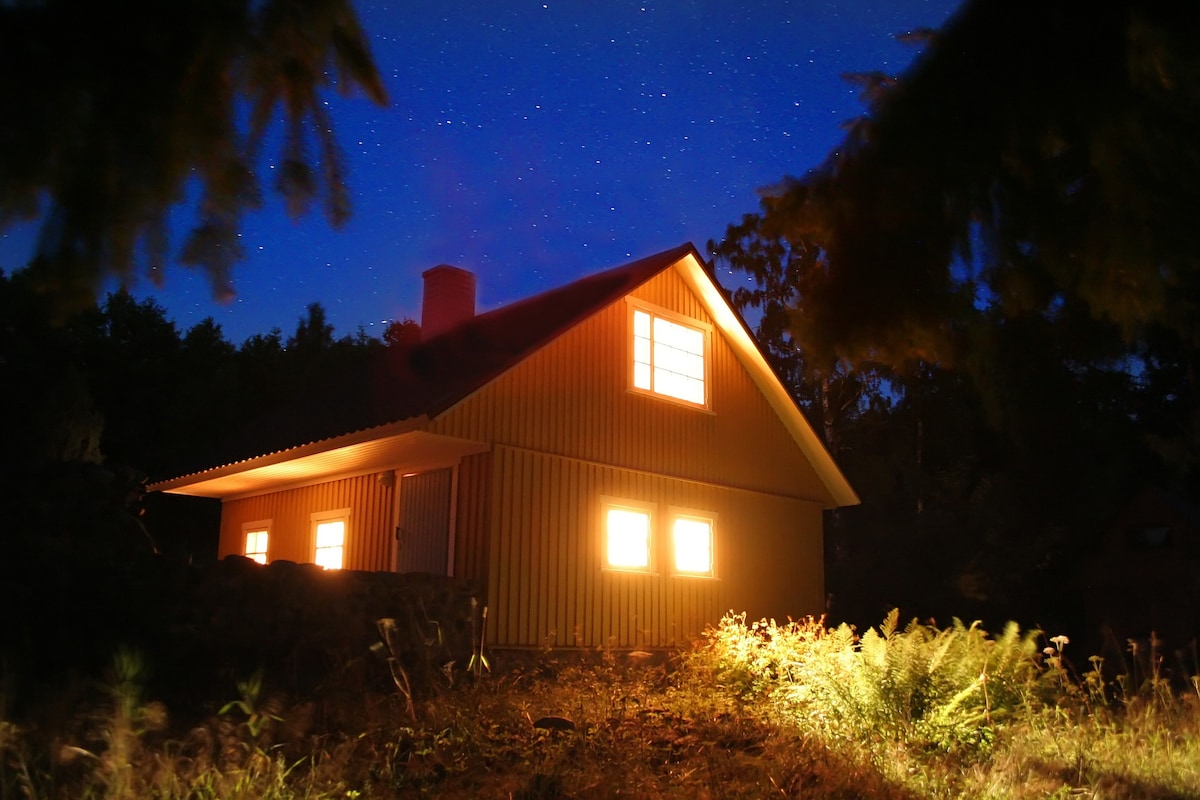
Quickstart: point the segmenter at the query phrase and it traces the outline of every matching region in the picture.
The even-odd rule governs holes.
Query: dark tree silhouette
[[[1137,339],[1148,324],[1161,325],[1189,341],[1200,341],[1200,230],[1191,220],[1200,198],[1200,63],[1194,44],[1200,37],[1200,5],[1149,0],[1120,0],[1110,3],[967,0],[900,80],[871,84],[869,113],[854,124],[842,145],[821,165],[802,178],[788,179],[764,196],[761,231],[815,251],[793,325],[805,347],[850,357],[952,359],[961,345],[945,322],[960,315],[964,281],[1009,313],[1055,313],[1063,302],[1078,302],[1087,319],[1116,328],[1129,342]]]
[[[298,350],[304,357],[309,358],[329,350],[333,344],[333,326],[327,322],[326,312],[319,302],[308,304],[305,316],[299,319],[296,331],[288,341],[286,346],[288,350]]]
[[[420,342],[420,325],[412,319],[406,319],[399,321],[392,321],[385,329],[383,336],[384,343],[390,348],[408,349],[414,346]]]
[[[821,375],[871,376],[856,412],[843,417],[835,452],[865,503],[837,514],[830,527],[829,588],[859,604],[859,622],[874,619],[886,604],[902,604],[919,613],[1069,616],[1082,562],[1121,504],[1145,482],[1193,492],[1200,478],[1200,398],[1196,390],[1200,347],[1200,230],[1188,220],[1200,203],[1200,59],[1193,45],[1200,34],[1200,5],[1133,0],[1104,5],[968,0],[900,79],[874,75],[862,80],[869,109],[825,162],[804,176],[764,191],[761,211],[729,226],[723,242],[709,244],[716,261],[751,275],[757,288],[735,291],[734,301],[762,311],[761,333],[784,370],[799,365],[807,382],[819,387]],[[811,389],[795,394],[821,420]]]
[[[0,198],[0,230],[18,220],[40,220],[39,254],[32,266],[41,283],[75,306],[89,305],[101,280],[109,275],[128,280],[141,270],[157,281],[169,261],[168,214],[196,194],[196,220],[178,258],[184,264],[205,270],[218,297],[232,293],[231,267],[242,256],[237,237],[243,214],[261,202],[256,170],[272,123],[281,113],[284,124],[275,185],[293,214],[301,214],[318,197],[334,226],[350,213],[345,171],[324,99],[327,88],[363,91],[378,104],[386,102],[385,92],[350,0],[145,0],[108,4],[76,0],[46,0],[42,2],[0,4]]]
[[[124,290],[110,293],[103,302],[55,324],[49,298],[35,289],[28,269],[9,276],[0,269],[0,387],[0,415],[6,434],[0,438],[0,499],[11,511],[12,524],[4,535],[21,539],[28,554],[50,554],[58,548],[79,546],[119,557],[149,545],[141,523],[146,481],[167,478],[294,444],[296,440],[344,432],[337,411],[347,403],[346,391],[369,384],[370,375],[388,351],[382,342],[361,332],[336,339],[320,303],[310,304],[286,346],[280,330],[252,337],[236,349],[211,318],[182,333],[153,299],[138,300]],[[186,517],[210,512],[191,503],[176,517],[171,500],[153,499],[149,527],[155,543],[174,553],[215,554],[215,545]]]

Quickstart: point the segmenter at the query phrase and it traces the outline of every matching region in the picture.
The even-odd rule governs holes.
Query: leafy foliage
[[[262,201],[257,169],[278,111],[284,119],[275,186],[296,216],[320,197],[331,222],[338,226],[350,213],[346,177],[325,98],[326,89],[361,90],[380,105],[386,93],[349,0],[199,0],[167,3],[151,0],[104,5],[74,0],[0,4],[0,116],[7,121],[0,134],[0,230],[17,220],[41,219],[39,257],[34,265],[41,283],[75,305],[88,306],[103,277],[133,278],[137,262],[156,281],[168,261],[168,219],[172,208],[196,198],[196,219],[178,260],[205,270],[218,297],[232,292],[231,268],[242,254],[237,239],[243,215]]]
[[[1082,1],[1045,6],[971,0],[935,36],[908,73],[867,93],[869,110],[825,163],[800,179],[788,179],[764,196],[761,228],[766,239],[784,238],[810,255],[795,327],[805,345],[858,359],[876,352],[892,363],[915,354],[933,362],[951,360],[959,347],[951,323],[980,292],[1010,314],[1049,313],[1078,303],[1082,318],[1115,326],[1131,341],[1150,325],[1164,325],[1187,341],[1195,340],[1194,305],[1200,243],[1180,215],[1199,204],[1200,150],[1191,134],[1200,118],[1200,96],[1195,89],[1200,63],[1189,43],[1200,30],[1200,14],[1193,6],[1128,0],[1097,10]]]
[[[296,399],[320,397],[340,375],[358,375],[411,342],[411,336],[388,345],[362,332],[336,338],[319,303],[310,304],[290,336],[277,330],[251,337],[239,347],[227,341],[219,325],[209,318],[181,332],[154,300],[136,298],[124,290],[109,293],[99,305],[59,319],[54,300],[40,292],[30,269],[8,275],[0,272],[0,384],[21,389],[0,394],[0,415],[6,430],[0,445],[0,493],[10,511],[10,537],[28,534],[29,543],[40,549],[63,535],[76,544],[95,539],[97,553],[146,551],[148,542],[138,517],[147,505],[164,510],[167,501],[152,496],[143,504],[146,479],[161,479],[278,447],[288,426],[304,432],[304,425],[331,424],[329,409],[315,403],[296,410]],[[178,543],[184,556],[212,546],[211,531],[198,525],[186,542],[158,541],[169,552]],[[181,533],[173,524],[169,536]]]
[[[898,610],[893,610],[878,628],[870,628],[860,637],[846,623],[831,629],[813,618],[781,624],[765,620],[746,625],[744,615],[727,615],[710,634],[705,657],[713,659],[718,680],[744,700],[762,700],[803,727],[831,740],[850,741],[879,736],[912,745],[974,750],[986,749],[994,737],[996,726],[1047,695],[1046,670],[1037,660],[1037,631],[1022,633],[1014,622],[993,640],[977,623],[967,627],[958,621],[942,630],[913,621],[900,630]]]
[[[33,728],[0,719],[0,794],[28,798],[235,798],[252,799],[441,797],[598,798],[629,796],[662,798],[859,797],[905,800],[921,797],[1026,799],[1094,795],[1123,800],[1195,796],[1200,741],[1200,695],[1093,672],[1076,682],[1065,660],[1066,637],[1054,637],[1044,659],[1030,653],[1031,636],[1012,625],[994,640],[975,626],[900,626],[895,613],[860,638],[846,628],[828,629],[814,619],[780,626],[729,615],[705,642],[670,662],[655,663],[615,650],[505,654],[506,666],[486,677],[423,688],[410,716],[401,697],[349,691],[331,674],[318,704],[300,697],[279,703],[259,730],[238,722],[241,701],[258,710],[261,697],[236,701],[213,718],[166,725],[166,710],[141,700],[137,661],[120,655],[111,680],[97,692],[99,713]],[[66,688],[73,697],[87,697],[77,686]]]
[[[747,277],[730,297],[753,320],[774,364],[864,501],[862,507],[836,511],[827,527],[829,580],[839,616],[862,624],[902,601],[908,613],[945,618],[964,609],[991,622],[1053,611],[1058,624],[1073,622],[1079,571],[1122,506],[1148,484],[1191,498],[1200,484],[1200,336],[1195,328],[1200,242],[1178,214],[1199,204],[1200,150],[1189,131],[1200,121],[1199,62],[1187,41],[1200,31],[1198,8],[1131,0],[1110,5],[1095,17],[1080,2],[1043,6],[973,0],[964,4],[902,76],[864,78],[866,114],[852,125],[843,144],[817,169],[764,190],[760,210],[727,227],[723,240],[709,243],[715,266]]]

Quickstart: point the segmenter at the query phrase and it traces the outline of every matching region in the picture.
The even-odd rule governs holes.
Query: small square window
[[[672,512],[672,534],[673,564],[674,572],[681,575],[713,577],[714,573],[714,521],[711,517]]]
[[[649,571],[651,566],[651,513],[648,508],[607,503],[604,510],[605,566],[612,569],[642,571]]]
[[[242,524],[243,542],[243,555],[261,564],[268,564],[268,553],[269,535],[271,524],[271,520],[260,520]]]
[[[244,555],[249,558],[261,564],[267,564],[267,552],[269,535],[267,530],[255,530],[246,532]]]
[[[315,545],[314,562],[325,569],[342,569],[344,565],[344,556],[347,534],[347,524],[349,509],[333,512],[324,512],[312,515]]]

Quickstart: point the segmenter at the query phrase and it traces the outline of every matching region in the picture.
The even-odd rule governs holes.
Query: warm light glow
[[[261,564],[267,564],[268,531],[264,529],[259,530],[249,531],[246,534],[244,555],[249,558]]]
[[[649,512],[632,509],[610,507],[606,514],[607,562],[609,567],[629,569],[649,569],[650,516]]]
[[[633,310],[633,339],[634,387],[701,405],[705,404],[705,335],[703,331],[662,318],[641,310]]]
[[[314,562],[325,569],[341,569],[343,564],[343,555],[345,539],[345,521],[340,519],[319,522],[316,527],[316,548]]]
[[[688,517],[679,517],[675,519],[673,527],[675,570],[682,573],[709,575],[713,572],[712,542],[712,520]]]
[[[635,310],[633,315],[634,331],[634,387],[648,391],[651,390],[651,351],[652,353],[650,315],[643,311]]]

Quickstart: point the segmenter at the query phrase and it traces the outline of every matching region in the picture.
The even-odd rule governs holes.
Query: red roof
[[[381,353],[379,358],[343,374],[331,374],[322,392],[299,399],[287,408],[272,411],[268,419],[256,421],[252,430],[238,432],[228,449],[232,457],[244,458],[424,415],[432,419],[576,325],[632,291],[688,255],[695,254],[698,262],[704,263],[690,243],[595,274],[471,318],[439,336],[409,348],[393,347]]]

